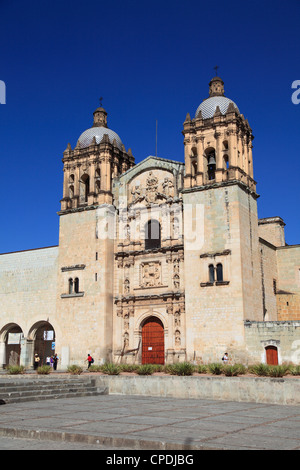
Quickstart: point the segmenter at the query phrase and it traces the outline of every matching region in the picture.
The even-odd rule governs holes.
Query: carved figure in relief
[[[175,289],[179,289],[180,287],[180,279],[178,274],[175,274],[173,277],[173,281],[174,287]]]
[[[161,276],[161,268],[160,263],[151,262],[146,264],[142,264],[142,276],[141,283],[142,287],[153,287],[157,286],[161,284],[160,280]]]
[[[168,197],[166,198],[172,197],[173,199],[174,195],[174,186],[172,180],[169,178],[165,177],[164,180],[164,182],[162,184],[163,189],[163,193]]]
[[[128,347],[129,343],[129,334],[130,333],[126,332],[124,334],[124,347]]]
[[[151,170],[147,179],[146,192],[146,198],[145,198],[148,203],[154,203],[156,199],[157,195],[158,179],[157,177],[153,176],[152,172]]]
[[[125,330],[129,329],[129,315],[128,313],[124,315],[124,328]]]
[[[180,332],[181,331],[177,330],[175,332],[175,344],[176,346],[180,346],[181,344],[181,339]]]
[[[181,325],[180,312],[178,311],[176,311],[174,315],[174,323],[176,327],[180,327]]]
[[[124,293],[128,294],[130,291],[130,282],[128,278],[126,278],[124,282]]]

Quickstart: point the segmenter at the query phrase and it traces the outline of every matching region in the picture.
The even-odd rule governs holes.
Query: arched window
[[[223,267],[221,263],[218,263],[216,267],[217,277],[217,281],[223,281]]]
[[[69,288],[69,294],[72,294],[73,292],[73,280],[71,277],[68,282]]]
[[[95,183],[96,193],[99,193],[100,191],[101,184],[100,181],[101,181],[100,174],[100,170],[98,167],[95,172]]]
[[[146,250],[151,249],[160,248],[161,244],[161,229],[160,224],[157,220],[153,219],[148,221],[145,225],[145,248]]]
[[[85,174],[81,177],[80,184],[80,202],[82,203],[86,203],[88,200],[88,195],[90,191],[90,180],[88,175],[86,174]]]
[[[79,293],[79,279],[77,278],[75,278],[74,283],[74,291],[75,293]]]
[[[213,152],[208,155],[208,180],[214,180],[215,178],[216,163],[215,154],[214,152]]]
[[[215,281],[215,277],[214,266],[215,265],[211,264],[209,266],[209,282],[213,283]]]

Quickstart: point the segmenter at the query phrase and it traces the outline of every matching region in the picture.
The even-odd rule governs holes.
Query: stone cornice
[[[221,182],[203,185],[201,186],[192,186],[194,187],[182,189],[182,194],[186,194],[194,192],[206,191],[208,190],[237,185],[247,193],[251,194],[255,199],[256,199],[260,197],[256,192],[251,190],[246,184],[241,181],[237,180],[228,180],[230,181]]]

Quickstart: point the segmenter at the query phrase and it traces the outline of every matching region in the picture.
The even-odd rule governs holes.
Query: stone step
[[[62,393],[84,392],[85,391],[93,392],[97,391],[97,387],[78,387],[68,386],[70,387],[59,388],[57,387],[53,389],[49,388],[41,389],[27,390],[9,391],[0,394],[0,398],[5,400],[7,398],[22,397],[30,396],[35,395],[33,396],[44,395],[50,395]]]
[[[5,393],[8,393],[18,391],[25,391],[34,389],[37,390],[51,389],[52,390],[71,387],[84,388],[89,387],[94,385],[89,382],[80,382],[76,383],[68,382],[59,382],[57,383],[49,383],[41,384],[37,383],[31,384],[8,384],[4,387],[0,387],[0,396]]]
[[[4,400],[3,399],[4,403],[0,403],[1,404],[21,403],[31,401],[50,400],[64,398],[86,397],[91,396],[95,396],[107,394],[106,389],[101,390],[93,391],[70,392],[66,393],[66,392],[49,395],[32,395],[27,397],[23,396],[12,398],[8,398]]]
[[[50,379],[49,380],[45,379],[39,380],[32,380],[28,379],[24,380],[8,380],[0,382],[0,404],[13,403],[37,400],[62,398],[84,396],[93,396],[108,393],[105,388],[100,389],[95,386],[95,380],[90,378]]]

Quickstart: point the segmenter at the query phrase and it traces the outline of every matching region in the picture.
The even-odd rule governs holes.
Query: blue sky
[[[254,174],[257,184],[259,217],[281,216],[286,224],[286,243],[300,244],[299,202],[300,146],[299,134],[300,106],[292,103],[292,82],[300,79],[300,4],[299,0],[276,1],[216,1],[176,0],[147,1],[88,0],[84,1],[32,0],[0,0],[0,79],[6,83],[6,105],[0,105],[0,148],[2,175],[0,188],[2,204],[1,216],[0,253],[58,244],[59,211],[62,194],[62,155],[69,141],[74,148],[80,134],[92,124],[93,112],[99,104],[99,97],[103,95],[103,105],[108,113],[108,125],[119,135],[127,149],[131,148],[137,163],[155,152],[155,127],[158,120],[158,156],[183,161],[183,137],[181,133],[187,111],[193,117],[198,106],[208,95],[208,83],[215,73],[212,67],[219,65],[219,74],[225,82],[225,95],[234,100],[249,122],[254,134]]]

